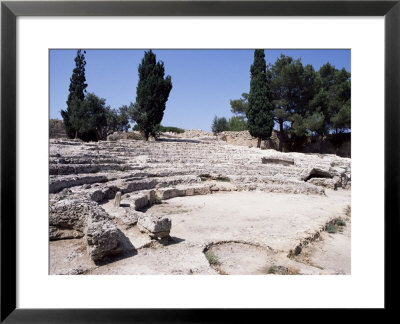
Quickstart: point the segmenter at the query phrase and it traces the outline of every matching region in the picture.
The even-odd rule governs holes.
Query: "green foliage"
[[[177,127],[169,126],[164,126],[160,125],[160,128],[159,128],[161,132],[168,132],[179,133],[177,134],[181,133],[184,133],[185,131],[186,130]]]
[[[214,253],[213,251],[209,250],[205,252],[206,259],[207,259],[210,265],[214,265],[215,266],[220,265],[220,262],[218,258]]]
[[[323,129],[325,117],[324,117],[323,113],[319,112],[314,112],[312,115],[307,118],[306,122],[306,126],[309,131],[313,134],[314,133],[321,133]]]
[[[81,104],[80,110],[80,114],[81,118],[79,123],[76,123],[78,136],[81,139],[85,141],[96,141],[101,139],[104,140],[107,134],[106,130],[107,124],[106,112],[105,103],[105,99],[100,98],[93,93],[89,93]]]
[[[230,100],[231,110],[231,112],[235,114],[240,116],[245,117],[248,109],[248,96],[250,96],[246,93],[242,93],[242,98],[233,100]]]
[[[338,217],[339,218],[335,218],[334,223],[335,225],[340,226],[346,226],[346,223],[342,218]]]
[[[129,120],[129,107],[125,105],[124,105],[117,109],[111,109],[110,107],[106,107],[107,132],[107,134],[111,134],[116,131],[128,131],[130,127]]]
[[[317,132],[323,135],[328,133],[333,130],[337,133],[350,128],[350,104],[351,90],[350,73],[344,69],[338,70],[329,63],[322,65],[318,73],[316,81],[316,86],[318,90],[315,96],[310,102],[310,109],[316,111],[321,112],[324,116],[324,120],[322,128]]]
[[[297,113],[294,113],[290,118],[291,123],[292,121],[291,128],[291,132],[297,136],[305,136],[307,131],[307,121],[303,119],[301,115]]]
[[[220,117],[215,116],[212,123],[211,128],[214,135],[226,131],[242,131],[247,129],[247,123],[242,116],[235,116],[231,117],[228,121],[225,117],[218,118]]]
[[[259,145],[261,140],[269,138],[271,135],[274,124],[273,115],[273,107],[269,100],[269,91],[267,81],[267,77],[265,57],[264,50],[260,49],[254,50],[254,61],[250,70],[251,73],[250,90],[248,101],[248,107],[246,115],[248,123],[248,130],[253,137],[259,138]]]
[[[167,126],[159,125],[160,126],[156,126],[157,131],[162,132],[171,132],[180,134],[185,132],[185,130],[180,128],[171,126]],[[135,131],[139,131],[141,130],[139,126],[137,124],[133,126],[133,130]]]
[[[212,123],[211,129],[214,134],[215,135],[219,133],[227,130],[228,124],[228,123],[225,117],[217,118],[219,117],[215,116]]]
[[[78,49],[75,59],[75,67],[73,70],[72,75],[70,79],[69,92],[68,98],[66,103],[68,108],[65,110],[61,110],[61,115],[63,119],[65,130],[68,137],[73,138],[77,136],[77,124],[79,124],[79,120],[77,119],[83,113],[79,111],[81,108],[81,104],[85,98],[85,94],[87,85],[85,75],[85,69],[86,61],[84,55],[86,52]],[[74,111],[77,109],[78,111]]]
[[[64,124],[66,128],[66,132],[68,137],[73,138],[79,138],[80,134],[78,133],[82,126],[83,120],[85,113],[84,102],[76,97],[72,97],[69,103],[69,105],[66,111],[61,110],[61,114],[64,120]]]
[[[350,98],[339,110],[336,114],[332,115],[331,118],[332,127],[335,129],[350,129],[351,127],[351,115]]]
[[[279,126],[280,145],[286,131],[299,137],[307,135],[307,124],[308,102],[313,96],[315,91],[314,86],[314,82],[316,75],[314,70],[311,65],[303,66],[300,59],[295,60],[289,56],[281,55],[274,64],[270,66],[270,92],[271,100],[274,106],[274,118]],[[279,149],[282,150],[282,144]]]
[[[243,117],[238,116],[234,116],[230,118],[227,123],[227,130],[230,131],[242,131],[247,130],[247,123],[244,119]]]
[[[268,269],[267,273],[269,274],[273,274],[277,273],[278,269],[279,268],[275,265],[271,265]]]
[[[230,182],[231,180],[229,177],[225,176],[219,176],[215,178],[216,181],[223,182]]]
[[[77,55],[75,59],[75,68],[73,69],[73,73],[70,79],[69,94],[67,102],[67,107],[74,97],[75,97],[82,101],[84,100],[87,85],[85,75],[85,68],[86,62],[84,54],[86,54],[86,51],[78,50]]]
[[[85,141],[95,141],[106,138],[107,133],[107,110],[105,106],[105,99],[100,98],[92,93],[85,95],[87,85],[85,75],[85,68],[86,62],[84,54],[87,52],[78,50],[75,60],[75,66],[70,80],[69,93],[67,101],[67,109],[61,111],[67,136],[71,138],[79,138]]]
[[[326,226],[325,230],[329,233],[333,234],[337,232],[338,230],[337,226],[333,224],[330,224]]]
[[[132,120],[136,122],[139,128],[144,134],[147,141],[150,135],[156,136],[163,117],[166,104],[172,87],[171,76],[164,77],[165,71],[163,62],[156,62],[156,56],[151,50],[144,53],[144,56],[138,69],[139,79],[137,87],[136,103],[131,107],[130,112]]]
[[[346,226],[346,223],[342,218],[338,217],[339,218],[335,218],[332,223],[328,224],[325,228],[325,230],[329,233],[333,234],[337,232],[337,231],[342,232],[343,230],[343,226]]]
[[[107,124],[105,103],[105,99],[100,98],[92,93],[88,93],[84,100],[80,100],[76,97],[72,97],[68,109],[66,113],[68,122],[73,129],[76,137],[86,141],[95,141],[106,138],[106,128]]]
[[[251,68],[251,89],[248,97],[243,94],[241,99],[231,100],[231,111],[241,117],[245,110],[247,118],[247,127],[253,137],[260,137],[260,129],[266,129],[270,119],[263,119],[262,114],[267,115],[268,109],[253,108],[260,106],[255,105],[256,102],[260,103],[262,99],[266,100],[264,106],[269,107],[268,98],[272,105],[272,112],[274,121],[279,127],[280,144],[285,140],[295,141],[297,137],[309,136],[317,134],[322,135],[347,131],[351,129],[351,74],[344,69],[338,70],[329,63],[325,64],[317,71],[310,65],[303,65],[300,59],[296,60],[289,56],[282,55],[265,70],[264,54],[262,50],[256,50],[254,62]]]

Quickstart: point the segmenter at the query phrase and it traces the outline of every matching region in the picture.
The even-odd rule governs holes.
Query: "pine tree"
[[[172,87],[171,77],[167,76],[164,80],[164,75],[165,71],[163,62],[156,62],[156,56],[150,49],[147,53],[146,51],[138,69],[139,77],[139,81],[137,87],[137,92],[136,101],[131,112],[132,119],[137,123],[138,127],[144,134],[146,140],[148,140],[149,135],[156,136],[163,117],[168,97]]]
[[[256,49],[254,53],[254,62],[250,69],[251,75],[250,89],[248,103],[248,107],[246,115],[248,120],[248,128],[251,135],[258,138],[258,148],[261,144],[261,140],[268,139],[271,135],[274,124],[273,115],[273,107],[269,100],[269,92],[266,71],[266,66],[264,50],[260,49]]]
[[[78,110],[82,109],[82,102],[84,101],[87,84],[86,85],[85,70],[86,61],[84,55],[87,52],[79,49],[75,58],[75,67],[72,74],[70,80],[69,93],[67,101],[67,111],[61,110],[61,115],[64,121],[64,124],[67,135],[71,138],[77,137],[77,131],[78,129],[77,124],[81,123],[80,119],[84,112]]]

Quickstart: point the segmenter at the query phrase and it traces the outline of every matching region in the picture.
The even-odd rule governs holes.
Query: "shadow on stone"
[[[137,250],[133,245],[129,239],[130,238],[126,237],[124,233],[118,229],[118,233],[120,237],[120,240],[118,245],[122,250],[122,252],[116,255],[109,255],[105,257],[101,260],[94,263],[98,266],[102,266],[127,258],[137,255]]]
[[[169,237],[168,237],[158,240],[157,241],[164,246],[167,246],[177,244],[182,242],[186,240],[176,237],[171,236]]]

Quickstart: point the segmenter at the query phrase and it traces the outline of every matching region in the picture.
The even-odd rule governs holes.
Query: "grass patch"
[[[216,266],[221,264],[217,256],[210,250],[206,251],[208,252],[205,252],[206,259],[207,259],[210,265]]]
[[[288,267],[273,265],[269,267],[267,271],[267,274],[288,275],[296,275],[300,274],[300,273],[299,269],[290,266]]]
[[[273,265],[269,267],[267,271],[268,274],[276,274],[278,269],[279,268],[275,265]]]
[[[220,176],[214,179],[217,181],[224,182],[229,182],[231,181],[229,177]]]
[[[341,217],[337,218],[334,220],[334,224],[338,226],[346,226],[346,222],[341,218],[339,218]]]
[[[346,223],[342,218],[338,217],[339,218],[335,218],[330,224],[326,225],[325,230],[326,231],[329,233],[334,234],[338,232],[343,232],[343,226],[346,226]]]
[[[325,229],[327,232],[332,234],[337,233],[338,229],[338,227],[334,224],[328,224],[325,228]]]

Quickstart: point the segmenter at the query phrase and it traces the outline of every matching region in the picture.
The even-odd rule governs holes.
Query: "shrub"
[[[206,258],[208,261],[210,265],[220,265],[220,262],[217,256],[210,250],[208,250],[205,254]]]
[[[332,234],[337,232],[338,229],[336,225],[332,224],[328,224],[330,225],[327,225],[325,229],[328,233],[332,233]]]
[[[341,218],[339,218],[341,217],[337,218],[334,220],[334,224],[338,226],[346,226],[346,222]]]
[[[171,126],[166,126],[160,125],[157,127],[157,131],[160,132],[170,132],[179,133],[184,133],[185,131],[185,130],[180,128]],[[141,131],[139,126],[137,125],[138,124],[134,125],[132,129],[135,131]]]
[[[242,116],[233,116],[228,120],[227,129],[229,131],[242,131],[247,130],[247,123]]]
[[[220,117],[215,116],[212,123],[211,129],[214,135],[215,135],[224,131],[228,130],[228,123],[225,117],[218,118]]]
[[[290,266],[289,267],[272,265],[267,270],[267,274],[287,275],[296,275],[300,274],[300,272],[297,268]]]
[[[275,274],[277,272],[278,268],[276,265],[273,265],[269,267],[267,273],[270,274]]]
[[[229,177],[221,176],[218,177],[214,179],[217,181],[225,182],[229,182],[231,181]]]
[[[185,130],[177,127],[169,126],[164,126],[160,125],[160,129],[159,127],[160,132],[170,132],[177,133],[181,134],[179,133],[184,133]]]

